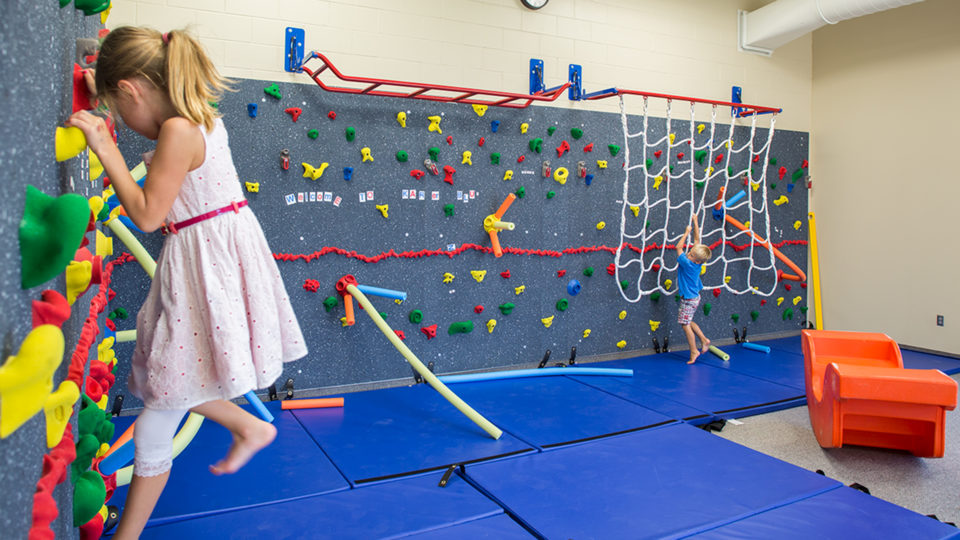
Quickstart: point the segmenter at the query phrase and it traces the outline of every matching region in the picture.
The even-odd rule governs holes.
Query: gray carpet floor
[[[728,422],[719,436],[774,457],[812,471],[820,469],[828,476],[848,485],[855,482],[867,487],[872,495],[922,514],[935,514],[940,520],[960,524],[960,408],[947,412],[945,456],[937,459],[918,458],[904,452],[864,447],[845,447],[837,449],[824,449],[819,446],[810,426],[807,406],[739,419],[740,425]],[[960,381],[960,373],[952,378]]]

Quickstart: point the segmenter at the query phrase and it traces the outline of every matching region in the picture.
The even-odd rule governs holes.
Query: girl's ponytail
[[[164,35],[166,51],[166,85],[169,96],[176,110],[183,116],[195,123],[204,126],[208,131],[212,129],[214,120],[220,115],[213,104],[220,99],[224,91],[231,90],[226,79],[219,74],[199,42],[186,32],[181,30],[174,30]]]

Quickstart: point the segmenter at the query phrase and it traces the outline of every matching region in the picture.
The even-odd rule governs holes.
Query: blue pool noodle
[[[634,373],[631,369],[597,368],[579,367],[571,367],[567,368],[547,368],[514,370],[490,372],[456,375],[439,376],[438,379],[445,384],[465,382],[472,382],[543,376],[562,375],[578,376],[582,375],[615,376],[632,377]]]
[[[741,346],[748,349],[763,352],[768,354],[771,352],[771,348],[768,346],[751,343],[747,342],[742,342]]]

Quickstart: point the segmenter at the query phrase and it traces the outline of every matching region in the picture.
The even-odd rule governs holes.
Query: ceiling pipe
[[[738,10],[738,50],[769,56],[778,47],[828,24],[835,24],[841,21],[919,2],[924,0],[777,0],[769,4],[750,12]]]

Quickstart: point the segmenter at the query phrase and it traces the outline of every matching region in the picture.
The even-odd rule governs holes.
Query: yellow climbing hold
[[[497,322],[495,319],[491,319],[487,321],[486,325],[488,332],[488,333],[492,333],[497,324]]]
[[[777,206],[784,205],[782,204],[787,204],[789,201],[788,197],[785,195],[781,195],[781,196],[773,202]]]
[[[601,221],[596,224],[596,227],[599,232],[600,231],[604,230],[605,226],[606,228],[606,223],[603,221]]]
[[[708,166],[705,170],[706,175],[709,176],[713,174],[714,170],[715,169],[711,166]]]
[[[447,272],[445,273],[444,273],[442,277],[443,283],[451,283],[454,279],[455,278],[454,274]]]
[[[618,341],[616,345],[618,349],[623,349],[625,348],[627,343],[626,342],[625,340]]]
[[[400,124],[402,128],[406,128],[406,113],[403,111],[401,111],[397,113],[396,118],[397,122]]]
[[[794,306],[795,306],[802,301],[802,296],[796,296],[793,300],[792,302]]]
[[[704,275],[706,272],[706,267],[705,265],[701,265],[701,268],[700,275]]]
[[[380,212],[384,218],[388,218],[389,204],[384,204],[382,205],[377,205],[375,206],[376,210],[380,211]]]
[[[66,298],[70,306],[76,301],[77,297],[83,294],[88,288],[90,284],[92,276],[92,263],[89,261],[71,261],[65,270],[66,290]]]
[[[569,172],[567,168],[563,167],[558,167],[554,172],[553,176],[554,180],[563,185],[565,184],[569,176]]]
[[[427,118],[430,123],[428,127],[428,131],[433,132],[437,132],[438,134],[442,134],[442,131],[440,127],[441,117],[442,116],[434,115]]]
[[[744,222],[744,226],[749,229],[750,227],[751,221],[747,220],[749,221]]]
[[[635,217],[639,217],[639,213],[640,207],[636,205],[631,205],[630,208]]]
[[[518,295],[522,294],[525,290],[525,285],[522,285],[515,288],[515,294]]]
[[[56,161],[61,162],[72,158],[78,155],[87,148],[87,142],[82,130],[76,127],[56,127],[55,134],[55,153]]]
[[[372,155],[371,150],[369,147],[365,147],[361,149],[362,161],[363,162],[372,161],[370,162],[374,161],[374,159]]]
[[[628,313],[624,310],[623,309],[620,313],[619,311],[618,317],[620,320],[624,320],[626,318],[627,314]]]
[[[468,150],[463,152],[462,157],[462,162],[460,163],[465,164],[472,165],[472,152]]]
[[[341,326],[344,327],[348,326],[346,317],[342,317],[340,318]]]
[[[759,182],[751,182],[751,186],[753,190],[754,191],[758,191],[760,184]]]
[[[63,359],[64,347],[64,339],[61,329],[54,325],[42,325],[33,329],[24,339],[17,354],[8,358],[4,365],[0,367],[0,438],[5,438],[36,414],[42,410],[53,387],[53,376]]]
[[[660,321],[649,320],[650,329],[655,332],[659,327],[661,323]]]
[[[671,279],[666,279],[664,283],[665,289],[669,290],[671,287],[673,283]]]
[[[73,412],[73,405],[79,398],[80,394],[77,386],[73,381],[64,380],[55,392],[48,395],[44,403],[44,409],[46,421],[46,435],[47,447],[51,448],[59,444],[64,434],[64,430],[70,419]]]
[[[588,328],[583,331],[582,336],[583,338],[587,338],[589,337],[591,333],[591,329]]]
[[[727,284],[729,283],[732,277],[733,276],[725,276],[724,279],[724,283]]]
[[[797,220],[793,225],[793,226],[795,230],[799,230],[800,229],[802,225],[801,221]]]
[[[659,190],[661,184],[663,180],[662,176],[659,175],[654,178],[654,183],[653,185],[654,189]]]
[[[478,283],[482,283],[484,279],[487,272],[486,270],[472,270],[471,275]]]
[[[551,326],[555,316],[551,316],[544,318],[542,318],[541,321],[544,325],[546,328],[550,328],[550,326]]]
[[[676,136],[675,133],[670,133],[668,137],[669,139],[669,143],[672,145],[675,141]]]
[[[779,306],[783,303],[784,299],[784,297],[778,297],[776,300],[777,305]]]
[[[700,134],[704,131],[706,127],[704,123],[703,125],[702,123],[697,126],[697,133]]]
[[[319,167],[315,167],[305,162],[300,163],[304,169],[303,177],[308,178],[315,180],[319,179],[323,174],[329,163],[325,162],[320,165]]]
[[[486,112],[488,108],[488,105],[474,104],[472,106],[474,111],[479,117],[483,117]]]
[[[597,164],[598,168],[602,169],[606,169],[608,165],[608,164],[607,160],[597,160]]]
[[[511,180],[513,176],[513,170],[505,170],[503,180],[506,181]]]
[[[100,229],[96,229],[95,244],[96,255],[103,257],[113,255],[113,237],[107,237]]]
[[[248,192],[259,192],[259,188],[260,186],[259,182],[245,182],[245,187]]]
[[[529,124],[527,123],[521,123],[520,128],[520,132],[523,134],[527,133],[529,126]]]

